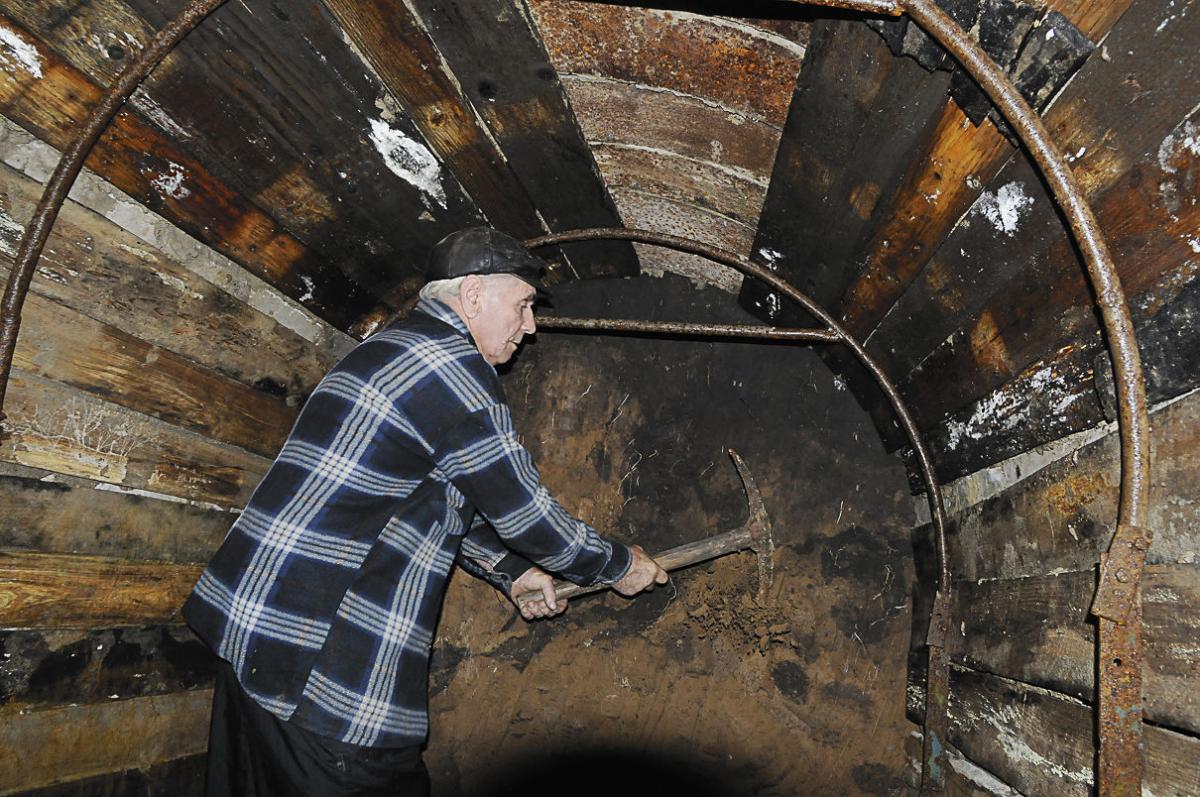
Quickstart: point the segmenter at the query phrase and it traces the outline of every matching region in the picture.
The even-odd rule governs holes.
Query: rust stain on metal
[[[708,99],[782,127],[786,116],[803,53],[803,47],[747,26],[727,24],[689,14],[558,0],[533,0],[530,7],[555,66],[560,73],[592,74],[661,87]]]

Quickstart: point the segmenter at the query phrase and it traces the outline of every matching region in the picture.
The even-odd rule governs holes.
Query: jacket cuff
[[[529,569],[535,566],[532,562],[510,551],[498,562],[492,568],[493,572],[500,574],[507,577],[509,587],[511,587],[511,583],[519,578]]]
[[[610,541],[612,548],[612,555],[609,561],[596,577],[595,583],[612,584],[624,577],[631,567],[633,559],[631,551],[629,547],[621,543]]]

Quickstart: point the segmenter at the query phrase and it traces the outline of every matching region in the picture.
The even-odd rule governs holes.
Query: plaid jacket
[[[569,515],[542,486],[534,463],[518,441],[497,375],[476,349],[461,319],[442,303],[422,301],[409,317],[360,344],[325,377],[307,401],[285,445],[183,607],[186,620],[219,656],[231,663],[245,691],[266,710],[320,735],[356,745],[390,747],[420,744],[427,734],[427,676],[433,634],[449,573],[455,561],[504,588],[528,563],[510,557],[505,546],[578,583],[612,582],[624,575],[631,562],[629,548],[602,539],[591,527]],[[490,523],[472,522],[476,510]]]

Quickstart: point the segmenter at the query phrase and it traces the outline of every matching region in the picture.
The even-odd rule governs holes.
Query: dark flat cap
[[[470,275],[510,274],[535,287],[540,295],[547,295],[541,282],[546,266],[541,259],[531,254],[512,236],[488,227],[471,227],[449,234],[436,244],[431,251],[426,270],[426,281],[448,279]]]

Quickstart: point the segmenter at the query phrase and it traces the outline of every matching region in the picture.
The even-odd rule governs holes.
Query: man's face
[[[532,286],[520,279],[506,274],[489,276],[483,280],[479,314],[470,325],[470,330],[481,353],[486,361],[494,366],[508,362],[515,353],[524,335],[535,333],[536,327],[532,308],[536,291]]]

